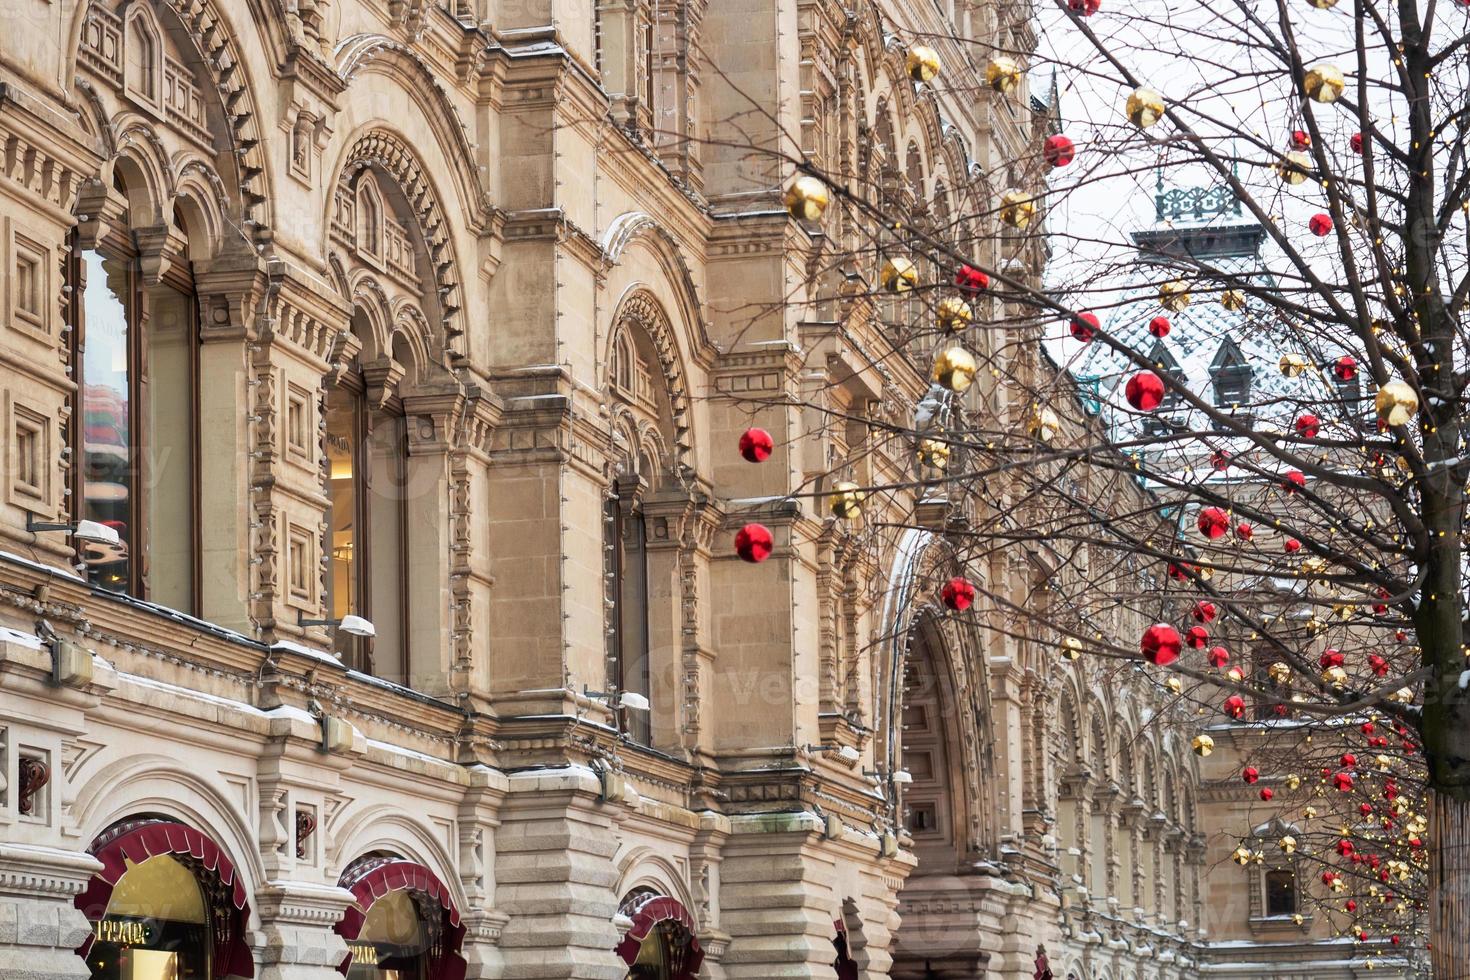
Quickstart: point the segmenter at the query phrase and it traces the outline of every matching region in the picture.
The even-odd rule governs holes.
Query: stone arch
[[[401,808],[380,804],[367,806],[354,813],[350,811],[341,815],[328,828],[335,843],[329,869],[334,874],[338,874],[360,857],[377,852],[388,854],[420,864],[430,869],[450,890],[456,906],[464,910],[467,906],[456,863],[432,830],[404,813]]]
[[[401,205],[412,219],[429,267],[419,278],[424,298],[429,299],[445,334],[439,344],[428,338],[431,349],[455,350],[464,331],[461,314],[464,303],[464,293],[448,222],[434,185],[418,155],[401,135],[374,123],[350,140],[326,201],[327,213],[324,227],[323,254],[336,254],[331,245],[332,238],[356,233],[355,201],[353,210],[343,213],[344,193],[351,194],[357,176],[369,168],[393,181]]]
[[[629,893],[641,887],[648,888],[674,899],[698,917],[698,906],[693,897],[689,883],[673,861],[657,853],[653,848],[641,845],[630,848],[615,861],[619,876],[616,895],[619,901]]]
[[[232,21],[218,9],[217,0],[158,0],[148,16],[161,29],[158,36],[187,37],[193,49],[194,66],[208,82],[200,96],[216,104],[224,124],[224,132],[211,135],[228,137],[234,173],[239,189],[237,203],[241,226],[255,228],[257,245],[264,241],[260,233],[271,227],[269,177],[259,115],[237,33]],[[85,54],[105,63],[104,37],[118,29],[116,15],[96,0],[79,3],[71,18],[63,88],[72,91],[78,62]],[[96,98],[82,86],[83,98]],[[155,17],[159,11],[167,11],[162,18]],[[90,47],[95,55],[83,50]]]
[[[230,791],[194,769],[185,768],[175,759],[158,755],[135,755],[109,760],[101,756],[90,760],[97,776],[78,782],[72,812],[81,837],[90,840],[121,821],[138,814],[156,815],[179,821],[211,836],[225,849],[246,882],[246,892],[252,896],[265,879],[265,871],[250,819],[232,804]]]
[[[684,341],[682,348],[690,358],[704,361],[711,349],[706,318],[694,276],[686,258],[687,251],[671,233],[646,212],[634,211],[622,214],[611,223],[603,237],[602,245],[604,260],[610,267],[620,265],[631,248],[642,245],[651,255],[669,284],[677,310]]]
[[[606,365],[598,386],[607,391],[613,380],[608,374],[612,367],[614,348],[621,342],[620,331],[635,328],[634,343],[636,348],[639,335],[646,340],[647,351],[655,357],[664,376],[661,394],[667,399],[668,429],[663,435],[669,441],[671,470],[683,482],[694,472],[694,450],[691,420],[691,400],[688,380],[677,337],[662,304],[647,286],[633,285],[617,305],[601,363]]]
[[[473,143],[443,84],[418,54],[403,44],[380,34],[359,34],[341,40],[335,50],[337,70],[349,87],[360,75],[378,73],[393,79],[420,106],[451,169],[449,176],[458,196],[460,212],[472,230],[484,230],[492,211],[489,193],[482,183]]]

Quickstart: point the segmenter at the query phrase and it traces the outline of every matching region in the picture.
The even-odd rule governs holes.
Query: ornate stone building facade
[[[740,0],[15,0],[0,48],[0,804],[0,973],[7,977],[511,978],[1032,977],[1043,952],[1058,978],[1192,976],[1201,906],[1190,766],[1143,685],[1058,661],[1053,646],[984,630],[995,609],[952,615],[934,597],[954,561],[945,530],[1009,505],[899,493],[856,526],[833,521],[814,497],[841,469],[872,485],[911,482],[913,446],[833,417],[909,418],[927,383],[892,347],[859,269],[817,272],[858,233],[837,223],[818,235],[778,207],[796,153],[863,180],[943,229],[950,214],[972,215],[981,264],[1035,277],[1040,249],[988,234],[989,201],[1017,176],[1045,120],[1021,100],[912,85],[895,32],[927,35],[962,78],[989,47],[1025,54],[1035,43],[1021,11],[996,5]],[[967,572],[1024,600],[1056,570],[1043,554],[1015,554]],[[751,519],[772,528],[776,552],[761,566],[736,559],[730,537]],[[739,433],[754,422],[774,434],[775,455],[757,468],[733,452]],[[1002,348],[991,331],[974,342],[981,358],[1034,357],[1007,370],[1051,372],[1034,345]],[[1020,417],[1001,386],[981,380],[974,410]]]

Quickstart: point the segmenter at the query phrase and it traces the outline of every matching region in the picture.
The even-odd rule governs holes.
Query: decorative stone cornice
[[[11,79],[0,79],[0,177],[13,191],[30,199],[61,220],[70,221],[75,198],[82,183],[93,175],[101,165],[105,151],[100,139],[89,137],[76,123],[75,118],[57,110],[46,101]]]
[[[34,845],[0,842],[0,895],[19,895],[44,898],[70,898],[80,893],[93,875],[102,870],[102,864],[90,854]]]
[[[255,905],[263,919],[302,925],[333,926],[354,901],[351,891],[343,888],[306,882],[282,881],[269,881],[255,892]]]

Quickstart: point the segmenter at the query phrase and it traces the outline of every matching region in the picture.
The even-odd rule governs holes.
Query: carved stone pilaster
[[[348,953],[346,943],[333,929],[353,900],[352,894],[344,888],[307,882],[269,881],[255,893],[254,903],[260,917],[260,941],[254,953],[260,968],[256,975],[260,980],[329,980]]]
[[[89,922],[72,901],[93,874],[102,869],[99,861],[87,854],[34,845],[0,843],[0,929],[9,924],[4,941],[0,943],[0,977],[40,977],[83,980],[91,974],[86,963],[74,951],[90,933]]]

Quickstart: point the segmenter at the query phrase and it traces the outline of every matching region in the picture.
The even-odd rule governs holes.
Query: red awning
[[[157,855],[173,855],[199,878],[211,911],[214,941],[213,976],[255,977],[253,957],[244,937],[248,913],[247,893],[234,866],[221,847],[201,831],[182,824],[156,819],[145,819],[119,823],[99,836],[87,850],[104,865],[73,902],[92,921],[103,919],[116,885],[128,868],[128,862],[137,864]],[[94,941],[90,935],[77,951],[85,958]]]
[[[682,963],[677,964],[674,980],[693,980],[697,977],[704,955],[695,932],[696,924],[692,916],[680,902],[668,896],[652,896],[637,906],[632,915],[632,925],[614,951],[630,966],[636,962],[643,943],[661,922],[675,921],[687,935],[688,944]]]
[[[431,870],[414,862],[390,858],[375,858],[357,862],[346,870],[339,881],[340,886],[353,893],[355,901],[335,927],[335,931],[349,942],[358,939],[370,909],[375,902],[393,892],[407,890],[433,900],[442,909],[443,927],[439,943],[429,951],[429,980],[463,980],[468,966],[460,954],[462,941],[466,931],[448,888]],[[352,957],[350,952],[338,969],[344,976],[349,971]]]

